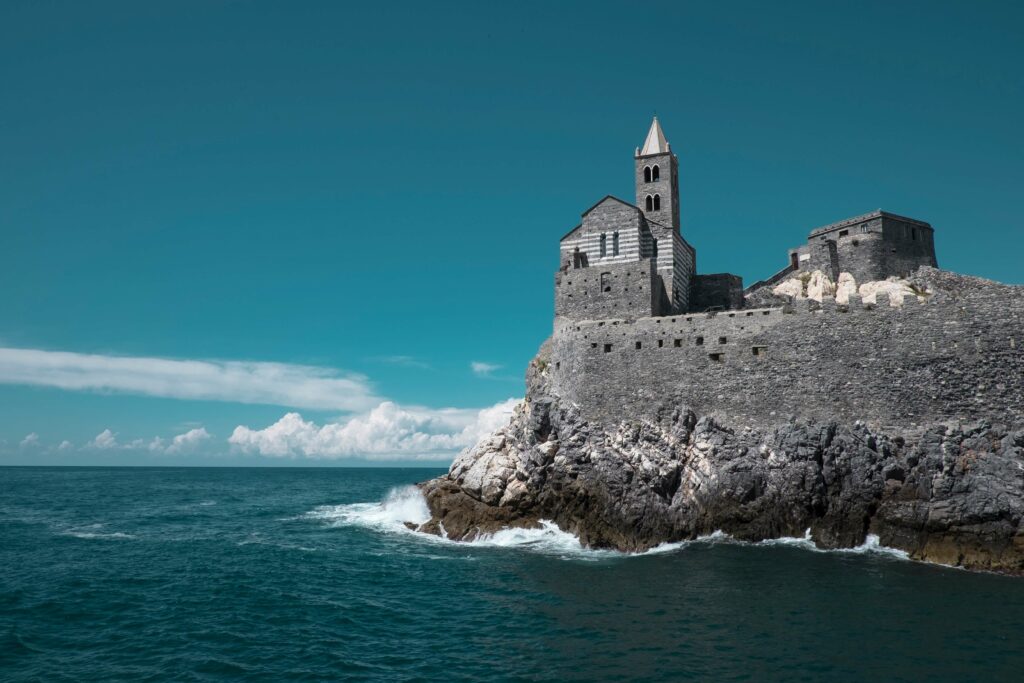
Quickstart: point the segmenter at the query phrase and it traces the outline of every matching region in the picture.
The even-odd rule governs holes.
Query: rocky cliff
[[[641,416],[588,415],[562,395],[556,373],[551,372],[549,340],[528,367],[526,397],[508,425],[457,458],[446,475],[422,485],[433,518],[420,529],[462,541],[509,526],[536,526],[542,518],[552,520],[590,546],[633,551],[722,531],[738,539],[751,541],[806,534],[822,549],[862,545],[868,534],[876,534],[883,545],[907,551],[912,558],[968,568],[1024,574],[1024,418],[1014,409],[997,418],[887,424],[790,416],[758,424],[729,424],[709,409],[700,414],[674,397],[652,402]],[[943,272],[944,287],[959,278]]]

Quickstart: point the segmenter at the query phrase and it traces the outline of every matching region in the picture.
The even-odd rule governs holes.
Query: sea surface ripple
[[[646,680],[792,681],[1024,681],[1024,580],[918,564],[871,544],[850,552],[813,552],[805,539],[790,539],[764,544],[738,544],[720,536],[633,556],[587,549],[553,525],[534,531],[505,531],[468,546],[409,532],[401,522],[425,518],[425,505],[410,484],[439,473],[424,469],[0,468],[0,681]]]

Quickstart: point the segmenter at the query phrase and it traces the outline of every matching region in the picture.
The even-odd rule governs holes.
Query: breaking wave
[[[390,534],[405,534],[425,542],[448,544],[459,547],[511,548],[571,559],[603,559],[646,556],[673,553],[698,544],[724,544],[757,547],[786,546],[822,553],[871,554],[906,560],[910,557],[905,551],[882,546],[877,535],[869,534],[861,546],[839,549],[819,549],[812,540],[809,527],[803,537],[784,537],[753,542],[738,540],[721,531],[694,539],[662,544],[643,552],[629,553],[605,549],[593,549],[583,546],[575,535],[561,529],[553,521],[541,520],[539,529],[509,528],[488,534],[483,534],[471,541],[451,541],[444,534],[436,536],[419,532],[414,529],[432,518],[422,492],[415,485],[391,489],[382,502],[372,503],[359,503],[319,507],[306,514],[305,518],[322,520],[332,527],[356,526]]]
[[[584,547],[576,536],[562,530],[554,522],[541,520],[539,529],[510,528],[489,534],[482,534],[474,540],[455,542],[444,536],[435,536],[414,531],[416,527],[430,520],[431,516],[423,495],[415,485],[391,489],[383,501],[376,503],[361,503],[319,507],[308,513],[305,517],[324,520],[330,526],[356,526],[391,534],[407,534],[425,542],[441,543],[463,548],[513,548],[566,558],[589,559],[620,557],[625,554],[610,550],[595,550]]]

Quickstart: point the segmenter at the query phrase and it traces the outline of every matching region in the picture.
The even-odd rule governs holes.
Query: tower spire
[[[643,156],[654,154],[661,154],[670,151],[670,147],[667,141],[656,115],[655,115],[648,133],[643,147],[640,153]]]

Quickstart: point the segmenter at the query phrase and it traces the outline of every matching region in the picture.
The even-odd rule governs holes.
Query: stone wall
[[[668,310],[667,298],[660,278],[655,271],[653,258],[629,263],[611,263],[557,273],[555,279],[555,317],[575,320],[596,320],[606,318],[616,318],[633,319],[652,311],[656,316]]]
[[[692,282],[692,293],[690,311],[706,311],[711,308],[734,309],[742,308],[744,304],[744,296],[741,276],[725,273],[711,274],[694,275]]]
[[[646,226],[646,222],[638,209],[614,198],[606,198],[584,214],[581,226],[560,241],[560,263],[572,263],[572,255],[577,248],[587,255],[590,266],[595,267],[604,264],[635,262],[641,258],[649,258],[651,254],[650,233]],[[605,256],[601,256],[600,244],[602,235],[605,235],[606,245]],[[619,254],[614,253],[614,236],[617,232],[619,236]]]
[[[883,295],[875,305],[853,297],[849,306],[804,301],[793,307],[647,318],[633,321],[614,319],[567,323],[555,328],[548,366],[556,391],[594,418],[644,417],[661,406],[688,405],[698,412],[714,414],[733,424],[770,424],[795,416],[819,420],[862,420],[881,425],[910,425],[947,419],[1004,419],[1010,413],[1024,411],[1024,289],[925,269],[932,281],[943,283],[921,302],[911,295],[901,307],[892,307]]]
[[[695,269],[696,251],[681,236],[675,229],[657,223],[649,222],[652,237],[658,240],[657,268],[668,298],[671,303],[671,310],[680,311],[689,310],[691,295],[691,282]]]

